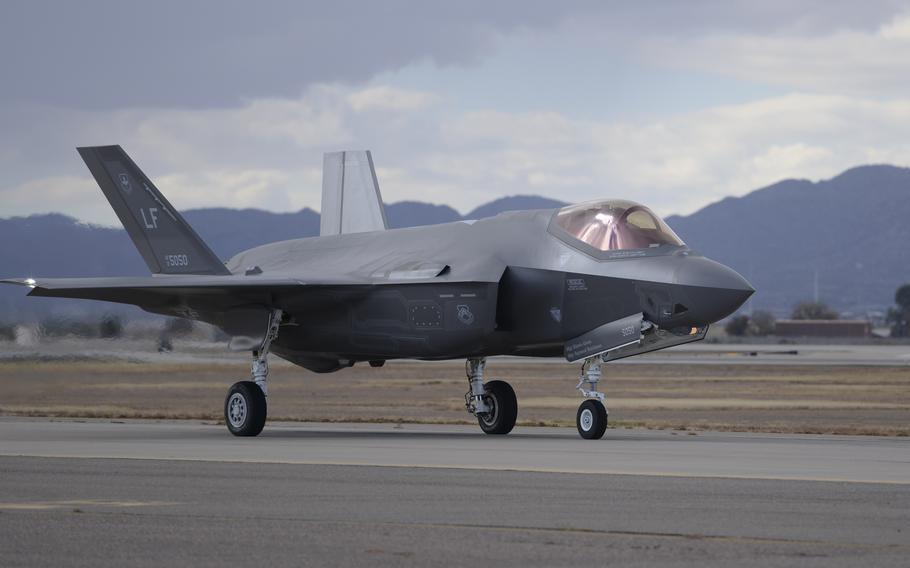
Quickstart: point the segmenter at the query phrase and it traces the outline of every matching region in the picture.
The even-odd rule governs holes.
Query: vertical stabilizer
[[[95,179],[152,273],[163,274],[226,275],[230,273],[219,259],[158,190],[152,182],[129,157],[120,146],[100,146],[96,147],[82,147],[77,149]]]
[[[370,151],[344,151],[324,154],[321,219],[320,236],[384,230],[389,228]]]

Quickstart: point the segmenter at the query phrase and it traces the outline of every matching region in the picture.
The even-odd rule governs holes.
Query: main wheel
[[[592,399],[587,399],[579,407],[576,418],[576,423],[579,434],[585,439],[598,439],[602,438],[607,427],[608,419],[608,415],[603,403],[598,400]]]
[[[230,432],[236,436],[257,436],[262,430],[266,421],[267,411],[267,402],[262,390],[254,381],[242,381],[234,384],[229,390],[226,398],[224,407],[225,421]]]
[[[485,384],[485,400],[491,408],[490,412],[477,415],[479,425],[484,433],[500,435],[508,434],[514,427],[517,417],[518,408],[516,396],[511,386],[506,381],[494,380]]]

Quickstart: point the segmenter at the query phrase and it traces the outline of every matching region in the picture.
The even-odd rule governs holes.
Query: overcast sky
[[[822,179],[866,162],[910,166],[910,4],[886,1],[527,2],[340,2],[167,2],[6,2],[0,25],[0,217],[59,211],[89,222],[114,225],[116,219],[76,153],[76,145],[121,144],[179,209],[209,206],[254,207],[277,211],[319,208],[322,152],[343,149],[372,149],[385,201],[417,200],[449,204],[464,212],[503,195],[537,194],[574,202],[603,197],[622,197],[644,202],[663,214],[688,213],[727,195],[738,195],[787,177]]]

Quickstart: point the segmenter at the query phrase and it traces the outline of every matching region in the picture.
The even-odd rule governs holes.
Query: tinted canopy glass
[[[600,251],[611,251],[654,248],[662,245],[683,246],[683,242],[661,219],[645,206],[630,201],[618,200],[588,202],[563,208],[557,214],[554,221],[555,225],[573,237]]]

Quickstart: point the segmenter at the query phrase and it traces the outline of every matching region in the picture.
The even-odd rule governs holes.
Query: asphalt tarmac
[[[469,427],[408,425],[270,424],[259,439],[232,439],[222,426],[185,422],[93,422],[1,419],[0,428],[0,563],[4,566],[66,565],[71,566],[173,565],[370,566],[434,565],[549,566],[609,565],[636,566],[907,566],[910,550],[910,439],[610,430],[603,441],[587,442],[570,429],[520,428],[507,437],[488,437]]]

